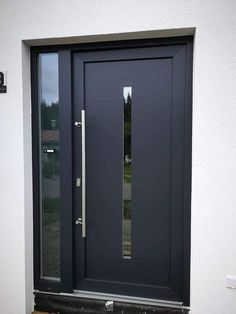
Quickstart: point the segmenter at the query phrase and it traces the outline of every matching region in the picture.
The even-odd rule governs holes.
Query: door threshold
[[[75,295],[82,298],[97,299],[102,300],[108,300],[125,303],[132,303],[146,305],[159,306],[166,307],[189,309],[189,307],[185,307],[182,302],[171,301],[161,300],[152,299],[136,297],[123,295],[109,294],[95,292],[79,290],[74,290],[74,295]]]
[[[175,309],[190,310],[190,306],[184,306],[182,302],[171,301],[155,299],[143,298],[123,295],[109,294],[94,292],[79,290],[74,290],[74,293],[58,293],[34,290],[35,293],[40,294],[45,294],[63,296],[73,297],[76,298],[91,299],[107,301],[107,300],[122,303],[130,303],[140,305],[154,306],[161,307],[171,308]]]

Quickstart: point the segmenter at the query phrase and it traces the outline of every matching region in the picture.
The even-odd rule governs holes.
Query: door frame
[[[192,140],[192,70],[193,48],[193,36],[187,36],[185,37],[178,37],[155,39],[128,40],[107,42],[87,43],[72,45],[43,46],[31,47],[31,73],[32,103],[32,152],[33,174],[33,218],[34,222],[33,226],[34,248],[34,289],[46,292],[56,292],[73,294],[73,275],[74,271],[73,258],[73,190],[74,190],[72,161],[73,155],[72,148],[73,131],[72,85],[72,54],[75,52],[83,52],[135,48],[153,47],[175,45],[185,45],[186,49],[186,84],[185,107],[185,146],[184,157],[185,161],[184,180],[184,254],[183,277],[183,305],[189,306],[190,298],[190,256],[191,224],[191,162]],[[38,109],[38,90],[37,67],[37,55],[44,52],[58,52],[59,74],[59,96],[60,108],[59,113],[60,135],[60,163],[69,165],[66,167],[60,167],[60,195],[61,199],[60,232],[61,281],[57,282],[40,278],[40,202],[39,179],[39,135],[38,124],[39,120]]]

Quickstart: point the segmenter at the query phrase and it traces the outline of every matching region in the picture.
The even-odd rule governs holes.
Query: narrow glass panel
[[[132,175],[131,168],[131,120],[132,98],[132,87],[123,87],[124,109],[124,131],[123,129],[124,143],[123,178],[123,258],[131,258],[131,173]]]
[[[59,136],[58,111],[59,107],[58,78],[58,53],[41,53],[38,58],[38,74],[39,116],[39,148],[40,154],[39,158],[40,190],[40,207],[41,249],[41,277],[54,280],[59,280],[60,274],[60,206],[59,175]]]

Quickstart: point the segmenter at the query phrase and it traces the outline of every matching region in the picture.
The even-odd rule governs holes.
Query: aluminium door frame
[[[73,176],[72,161],[73,156],[72,147],[73,107],[72,106],[72,54],[75,52],[85,52],[94,51],[137,48],[180,45],[185,45],[186,53],[186,84],[185,107],[185,146],[184,157],[185,161],[184,178],[184,254],[183,277],[183,304],[189,307],[190,291],[190,247],[191,225],[191,169],[192,135],[192,69],[193,47],[193,36],[187,36],[185,37],[178,37],[155,39],[128,40],[67,45],[45,46],[41,46],[31,47],[31,77],[32,99],[32,152],[33,174],[33,212],[34,226],[33,230],[34,244],[34,289],[40,291],[49,292],[73,293],[73,274],[74,270],[73,259],[73,184],[72,180]],[[61,164],[65,163],[68,167],[60,167],[60,180],[61,214],[60,219],[61,281],[57,282],[40,278],[40,208],[39,177],[39,161],[38,98],[37,57],[39,53],[45,53],[48,52],[58,52],[59,60],[59,98],[60,108],[59,113],[60,135],[60,156]]]

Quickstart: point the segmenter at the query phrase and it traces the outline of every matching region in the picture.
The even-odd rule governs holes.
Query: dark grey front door
[[[75,258],[75,289],[96,292],[183,302],[184,280],[184,262],[188,253],[185,248],[185,183],[186,131],[186,111],[186,45],[181,45],[166,46],[77,53],[73,53],[73,116],[75,121],[80,121],[82,109],[85,114],[85,138],[82,142],[82,128],[74,127],[74,180],[84,176],[86,183],[82,181],[83,190],[78,181],[74,193],[74,219],[82,218],[75,226],[74,238]],[[86,151],[86,164],[82,165],[81,154],[84,142]],[[86,236],[82,232],[81,220],[86,228]],[[82,214],[82,202],[85,208]]]

